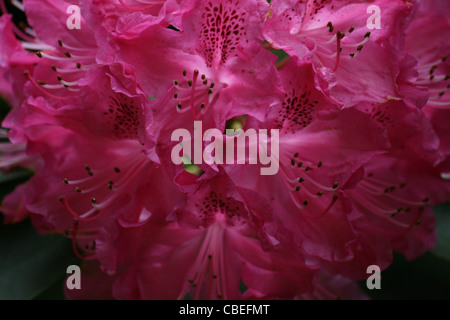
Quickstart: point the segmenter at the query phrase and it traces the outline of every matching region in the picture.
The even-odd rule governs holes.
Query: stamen
[[[58,45],[62,48],[64,48],[71,51],[91,52],[94,51],[92,48],[85,48],[75,47],[68,45],[67,44],[62,42],[62,40],[58,40]]]
[[[70,206],[65,196],[64,195],[59,197],[59,201],[63,204],[71,215],[76,219],[84,222],[88,222],[93,221],[97,219],[103,215],[106,211],[107,210],[100,211],[96,208],[93,208],[86,212],[81,215],[75,212]],[[96,213],[98,213],[97,214],[91,217],[89,216]]]
[[[42,88],[42,86],[37,83],[31,76],[30,72],[27,69],[26,71],[25,69],[24,74],[29,80],[33,85],[46,95],[54,99],[59,100],[64,100],[64,97],[54,96],[56,95],[51,94]]]

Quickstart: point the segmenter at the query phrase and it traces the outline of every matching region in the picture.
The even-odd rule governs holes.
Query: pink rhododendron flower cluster
[[[12,142],[0,144],[2,170],[23,166],[34,171],[33,177],[5,198],[2,208],[7,224],[30,217],[38,232],[63,234],[72,240],[74,252],[82,258],[83,289],[66,291],[68,298],[163,299],[297,299],[366,298],[354,281],[367,278],[367,266],[389,267],[394,250],[413,260],[435,245],[434,217],[430,206],[450,200],[450,59],[450,7],[446,0],[330,0],[316,1],[272,0],[270,4],[262,0],[18,0],[0,2],[0,93],[12,106],[0,133]],[[188,156],[181,165],[172,161],[172,151],[180,142],[171,140],[173,130],[184,129],[195,135],[194,121],[202,121],[202,135],[209,129],[219,129],[225,141],[236,139],[225,130],[238,127],[258,135],[278,129],[278,171],[272,175],[260,175],[261,163],[252,161],[192,164]],[[81,7],[79,28],[69,28],[71,4]],[[379,27],[369,26],[371,4],[380,7]],[[289,54],[277,61],[276,50]],[[224,149],[224,157],[235,150]],[[202,142],[202,150],[212,142]]]

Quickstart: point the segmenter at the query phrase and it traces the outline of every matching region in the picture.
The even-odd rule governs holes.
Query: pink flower
[[[284,0],[275,1],[271,4],[263,30],[267,41],[275,47],[283,49],[290,54],[314,62],[316,77],[320,78],[329,83],[330,96],[344,106],[350,106],[360,101],[383,102],[391,98],[399,96],[395,81],[398,71],[398,64],[395,49],[402,45],[403,34],[402,29],[407,21],[405,21],[413,5],[400,1],[386,1],[382,0],[371,2],[370,5],[377,5],[382,9],[383,25],[380,29],[369,29],[366,22],[370,16],[367,12],[369,4],[356,1],[329,1],[325,3],[317,2],[312,3]]]
[[[414,259],[433,247],[435,242],[434,225],[434,217],[427,203],[436,204],[445,201],[450,197],[450,183],[442,178],[442,166],[438,166],[447,156],[441,152],[440,138],[423,111],[399,101],[391,101],[385,104],[359,105],[359,109],[366,112],[387,129],[390,145],[390,152],[384,155],[378,155],[369,161],[364,168],[364,176],[353,189],[345,190],[345,195],[353,201],[355,207],[372,227],[386,236],[392,244],[394,250],[401,252],[409,259]]]
[[[186,203],[175,211],[171,219],[167,222],[152,218],[144,225],[132,228],[125,228],[110,224],[97,247],[99,258],[108,273],[117,277],[111,288],[116,299],[183,299],[188,293],[191,298],[199,299],[239,299],[243,297],[239,287],[241,282],[250,288],[269,296],[288,298],[309,290],[313,278],[314,270],[305,266],[300,257],[286,250],[264,251],[261,246],[263,242],[259,235],[257,223],[252,222],[251,213],[244,202],[240,201],[229,194],[227,180],[223,177],[202,184],[192,197],[187,198]],[[127,265],[133,266],[129,268],[123,268]]]
[[[309,1],[273,0],[270,4],[257,0],[89,0],[81,2],[69,0],[26,0],[0,3],[0,91],[13,106],[3,123],[0,135],[11,140],[0,144],[0,169],[28,168],[35,175],[5,198],[1,208],[7,223],[14,223],[29,217],[40,233],[61,233],[71,239],[74,252],[83,260],[83,290],[65,290],[68,298],[76,299],[362,299],[367,298],[353,281],[367,279],[367,266],[376,265],[385,270],[391,263],[394,250],[413,260],[434,246],[436,238],[431,206],[450,200],[450,149],[448,93],[449,54],[447,6],[444,0],[422,1]],[[176,130],[200,135],[201,152],[221,139],[224,143],[224,159],[232,153],[227,144],[238,140],[225,129],[242,127],[239,137],[247,133],[245,163],[220,161],[217,149],[213,161],[191,164],[198,156],[190,154],[178,162],[171,158],[173,149],[190,143],[172,138]],[[81,5],[81,29],[69,29],[66,24],[69,5]],[[369,27],[370,5],[381,8],[381,28]],[[24,12],[27,20],[20,24],[7,12],[11,5]],[[270,153],[272,175],[262,174],[267,165],[260,160],[262,152]],[[207,129],[215,129],[218,136],[213,142],[202,139]],[[290,55],[277,63],[273,49],[282,49]]]
[[[439,150],[440,139],[426,115],[422,110],[408,104],[407,102],[399,100],[394,100],[381,104],[370,104],[362,103],[355,106],[358,110],[366,113],[381,125],[386,128],[391,149],[406,149],[434,165],[439,164],[445,157]]]

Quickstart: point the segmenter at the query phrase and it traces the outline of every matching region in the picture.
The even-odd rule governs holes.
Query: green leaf
[[[450,203],[446,203],[435,207],[434,210],[436,217],[436,222],[437,242],[436,246],[432,252],[435,255],[450,262]]]
[[[61,284],[61,280],[65,275],[67,266],[80,263],[74,255],[71,246],[70,240],[62,236],[54,235],[48,235],[44,236],[38,235],[29,220],[16,225],[4,225],[0,220],[0,300],[28,299],[39,298],[39,295],[52,290],[57,291],[54,286],[59,286],[59,297],[62,297],[63,288]],[[42,298],[47,297],[43,294]]]

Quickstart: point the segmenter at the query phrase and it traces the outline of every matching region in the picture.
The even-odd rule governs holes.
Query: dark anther
[[[330,34],[332,31],[333,33],[334,27],[335,26],[333,26],[331,21],[327,23],[327,28],[328,26]]]
[[[430,70],[430,75],[434,73],[434,72],[438,67],[438,65],[433,65]]]

